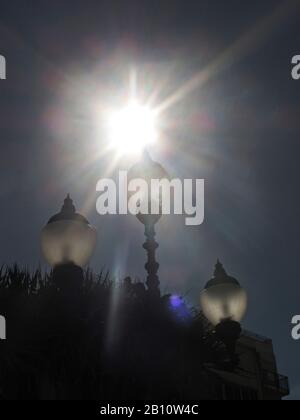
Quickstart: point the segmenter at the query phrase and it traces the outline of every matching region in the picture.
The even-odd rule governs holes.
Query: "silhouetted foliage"
[[[206,399],[212,392],[210,378],[206,366],[221,358],[223,349],[206,327],[201,315],[189,310],[181,299],[164,296],[156,300],[150,298],[144,285],[127,278],[120,283],[111,280],[107,272],[96,275],[89,270],[85,271],[83,284],[76,293],[61,291],[54,283],[52,273],[44,274],[39,270],[32,274],[15,266],[11,268],[3,267],[0,271],[0,311],[7,319],[7,340],[0,342],[0,395],[2,399],[93,399],[97,400],[156,399]]]

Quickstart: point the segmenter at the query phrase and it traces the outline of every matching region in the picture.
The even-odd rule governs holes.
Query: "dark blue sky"
[[[163,134],[161,143],[150,151],[173,176],[206,178],[205,208],[207,217],[201,227],[185,227],[181,216],[165,218],[158,225],[160,272],[163,289],[183,293],[194,304],[198,303],[200,291],[211,275],[216,258],[220,258],[229,272],[239,279],[248,292],[250,301],[244,327],[273,338],[280,371],[290,377],[293,397],[300,399],[300,364],[298,358],[300,344],[291,340],[291,317],[300,313],[299,242],[300,232],[298,219],[300,212],[299,186],[300,82],[291,79],[291,58],[300,52],[300,10],[292,6],[293,2],[263,1],[162,1],[9,1],[0,0],[0,53],[7,58],[7,81],[0,81],[0,260],[4,263],[18,262],[33,268],[42,261],[39,246],[39,232],[49,217],[59,209],[66,193],[71,192],[79,210],[86,209],[86,214],[99,231],[99,243],[91,265],[97,270],[104,266],[117,274],[144,277],[143,229],[133,217],[97,216],[95,208],[97,180],[104,175],[114,156],[101,154],[105,146],[105,134],[100,123],[102,109],[117,103],[127,89],[130,70],[136,68],[141,96],[146,98],[157,89],[157,105],[209,65],[209,77],[205,84],[194,88],[181,100],[166,110],[161,120]],[[128,167],[133,163],[124,159],[115,170]],[[277,6],[284,3],[286,10],[278,13]]]

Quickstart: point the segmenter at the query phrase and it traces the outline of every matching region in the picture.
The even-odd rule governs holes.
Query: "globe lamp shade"
[[[140,212],[137,215],[138,220],[145,225],[150,224],[152,225],[158,222],[162,215],[162,204],[161,206],[162,198],[162,193],[161,189],[154,190],[151,186],[151,181],[156,180],[169,179],[169,175],[163,167],[163,166],[156,162],[152,160],[150,156],[145,149],[142,160],[133,166],[130,170],[128,174],[128,182],[135,179],[141,179],[147,182],[148,188],[148,195],[144,198],[145,202],[140,202],[141,207],[144,208],[148,205],[148,213],[145,214]],[[152,203],[154,203],[153,207],[158,209],[158,214],[151,214]],[[130,198],[133,193],[129,193],[128,197]],[[143,198],[140,199],[143,201]]]
[[[243,318],[246,312],[247,306],[247,295],[244,289],[240,285],[238,281],[232,277],[228,276],[221,263],[218,260],[213,279],[210,280],[201,294],[200,299],[202,310],[206,318],[215,326],[225,321],[234,321],[239,323]]]
[[[96,245],[97,236],[96,229],[89,224],[85,217],[76,212],[72,201],[68,195],[63,205],[61,212],[51,218],[48,223],[43,229],[41,235],[41,245],[43,254],[48,264],[54,268],[58,266],[71,263],[82,268],[87,265],[92,255]]]

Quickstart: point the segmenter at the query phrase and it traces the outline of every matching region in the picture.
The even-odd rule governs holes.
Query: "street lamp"
[[[162,215],[161,210],[161,191],[154,191],[151,187],[151,180],[157,180],[168,179],[168,175],[164,168],[158,163],[152,160],[147,151],[145,150],[141,161],[136,164],[130,169],[128,179],[129,181],[135,179],[143,179],[147,183],[150,193],[147,198],[148,213],[144,214],[140,213],[136,215],[137,219],[145,226],[145,233],[146,241],[143,246],[147,253],[147,263],[145,264],[145,268],[148,274],[146,283],[149,292],[152,297],[159,297],[160,295],[158,271],[159,265],[156,260],[155,253],[159,245],[155,240],[155,225],[160,219]],[[152,214],[151,211],[153,201],[157,201],[155,208],[159,209],[158,214]],[[140,202],[141,208],[145,208],[144,204]]]
[[[217,337],[221,339],[226,346],[232,359],[234,357],[236,341],[240,337],[241,331],[240,322],[244,316],[247,308],[247,294],[236,279],[228,275],[220,262],[218,261],[215,268],[214,276],[206,285],[200,296],[201,307],[205,316],[214,326]]]
[[[92,255],[95,248],[97,236],[95,228],[90,225],[86,218],[77,212],[69,195],[68,195],[60,212],[52,217],[42,231],[41,236],[41,245],[43,254],[47,262],[54,270],[54,278],[59,287],[63,287],[62,282],[64,283],[73,281],[78,284],[82,280],[83,274],[82,270],[88,263]]]

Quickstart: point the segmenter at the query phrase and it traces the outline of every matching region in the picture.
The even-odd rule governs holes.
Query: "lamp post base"
[[[241,326],[238,322],[230,320],[224,320],[215,327],[215,331],[217,338],[225,344],[227,352],[228,352],[229,358],[226,364],[232,369],[237,366],[239,362],[239,358],[236,354],[236,343],[240,336],[242,331]]]
[[[53,273],[53,279],[54,283],[58,290],[69,295],[76,294],[81,288],[84,280],[83,273],[83,269],[80,267],[72,263],[63,264],[58,266],[54,268]]]

